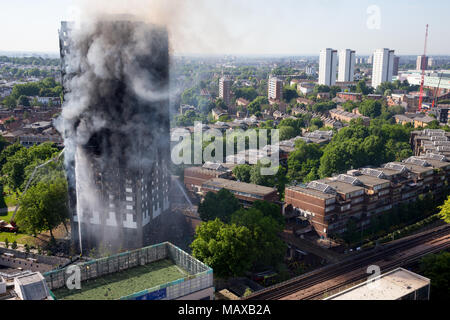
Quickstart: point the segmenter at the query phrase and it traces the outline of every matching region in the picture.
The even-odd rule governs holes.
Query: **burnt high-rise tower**
[[[167,168],[170,155],[169,144],[169,99],[168,95],[169,65],[168,38],[166,29],[125,18],[106,17],[77,29],[67,22],[62,23],[60,33],[60,43],[64,92],[64,102],[61,130],[65,137],[67,175],[69,180],[72,229],[72,239],[82,249],[101,245],[112,249],[141,247],[152,242],[150,232],[158,217],[169,210],[168,194],[170,177]]]

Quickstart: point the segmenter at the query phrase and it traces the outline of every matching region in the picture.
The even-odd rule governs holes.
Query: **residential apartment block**
[[[275,77],[271,77],[270,79],[269,77],[268,90],[268,99],[271,100],[281,100],[282,98],[283,85],[283,81],[282,80]]]
[[[325,238],[331,234],[345,233],[349,219],[353,219],[357,226],[362,228],[369,225],[372,217],[385,213],[400,203],[411,202],[415,201],[419,195],[431,192],[437,197],[441,196],[445,183],[450,177],[450,163],[433,155],[428,154],[420,157],[413,156],[401,162],[394,162],[388,163],[378,168],[363,168],[349,171],[345,174],[310,182],[306,185],[285,187],[285,212],[295,213],[307,219],[321,237]]]
[[[341,82],[353,81],[354,79],[354,69],[356,61],[355,56],[355,50],[346,49],[345,50],[341,50],[339,53],[339,62],[338,81]]]
[[[394,66],[394,51],[387,48],[382,49],[377,49],[374,54],[373,58],[372,81],[372,87],[377,88],[381,83],[386,82],[390,82],[392,81]]]
[[[337,54],[337,50],[332,49],[328,48],[320,51],[319,66],[319,78],[318,83],[322,85],[326,85],[330,86],[335,85],[336,81]]]
[[[231,103],[231,91],[232,81],[229,79],[225,77],[221,77],[219,81],[219,98],[220,98],[224,101],[225,105],[229,106]]]

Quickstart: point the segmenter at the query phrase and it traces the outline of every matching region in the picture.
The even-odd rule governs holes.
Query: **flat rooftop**
[[[214,178],[207,181],[202,185],[205,187],[213,187],[221,189],[223,188],[234,191],[241,192],[263,196],[276,192],[276,189],[268,187],[252,184],[241,182],[226,179],[218,178]]]
[[[364,282],[355,286],[330,297],[324,300],[397,300],[413,292],[430,284],[430,280],[417,274],[402,268],[398,268],[390,272],[383,274],[370,283]]]
[[[69,290],[66,286],[52,291],[57,300],[115,300],[134,293],[155,287],[159,285],[174,281],[188,276],[188,272],[175,264],[169,259],[163,259],[149,264],[135,267],[82,282],[80,290]]]
[[[329,199],[337,197],[333,194],[331,194],[319,191],[311,188],[296,186],[290,186],[286,188],[294,191],[299,192],[316,197],[322,199]]]
[[[373,176],[363,174],[363,175],[358,176],[354,176],[361,181],[364,185],[372,187],[384,184],[386,184],[386,183],[390,185],[390,181],[385,179],[381,179]]]
[[[355,186],[351,184],[339,181],[335,181],[331,180],[333,178],[326,178],[321,180],[316,180],[319,182],[324,183],[335,189],[338,193],[348,194],[357,191],[364,190],[364,187],[359,186]]]

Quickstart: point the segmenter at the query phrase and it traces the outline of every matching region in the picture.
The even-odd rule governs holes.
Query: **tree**
[[[6,162],[6,161],[18,151],[25,148],[18,142],[10,145],[9,145],[1,151],[0,156],[0,169]]]
[[[440,216],[446,223],[450,223],[450,196],[448,196],[447,199],[443,205],[438,208],[441,210],[439,214],[440,214]]]
[[[296,89],[292,88],[289,86],[285,86],[284,88],[283,86],[283,91],[282,96],[284,101],[288,103],[293,99],[298,98],[298,94]]]
[[[65,221],[68,217],[68,208],[67,203],[68,199],[67,188],[67,181],[62,178],[58,178],[48,183],[40,182],[34,186],[30,187],[22,197],[19,209],[17,213],[16,220],[17,225],[28,233],[36,235],[43,231],[50,231],[51,238],[54,240],[53,229]]]
[[[363,93],[361,94],[366,95],[372,93],[373,93],[373,88],[367,87],[366,82],[363,80],[361,80],[357,83],[356,88],[356,92],[359,93]]]
[[[252,235],[253,241],[253,252],[255,255],[255,265],[265,266],[274,265],[283,259],[286,247],[282,240],[277,235],[283,230],[283,226],[270,216],[266,216],[259,210],[253,207],[248,209],[241,209],[235,212],[232,217],[232,223],[249,229]]]
[[[295,150],[289,155],[288,160],[288,168],[287,177],[289,181],[294,182],[292,181],[302,182],[305,178],[312,170],[320,165],[320,159],[323,153],[320,148],[318,144],[308,144],[302,140],[298,140],[296,143]]]
[[[250,178],[251,166],[246,164],[241,164],[243,165],[238,165],[234,168],[233,169],[233,174],[236,178],[239,181],[248,183],[250,182]]]
[[[280,141],[288,140],[297,136],[297,132],[296,132],[295,128],[294,128],[290,126],[282,126],[280,127],[279,128],[279,137]]]
[[[223,99],[219,98],[215,101],[215,104],[216,108],[222,109],[223,110],[227,110],[228,108],[228,107],[225,103]]]
[[[382,106],[380,102],[376,100],[365,100],[360,104],[359,108],[359,112],[363,115],[372,118],[378,117],[381,113],[381,108]]]
[[[285,185],[287,181],[285,174],[286,170],[283,166],[278,166],[278,168],[273,168],[276,169],[276,173],[267,175],[262,175],[262,168],[269,168],[271,164],[263,164],[259,162],[257,164],[252,166],[250,173],[250,183],[270,187],[276,187],[281,196],[284,192]]]
[[[29,100],[27,96],[22,95],[22,96],[19,97],[17,101],[17,105],[20,106],[18,105],[25,106],[30,106],[30,104]]]
[[[215,220],[203,223],[197,228],[194,241],[190,245],[192,249],[192,255],[196,258],[213,268],[215,275],[222,278],[226,278],[232,276],[240,276],[250,269],[255,259],[254,242],[252,232],[247,228],[243,226],[237,226],[236,224],[228,225],[216,218]]]
[[[240,208],[240,203],[229,190],[225,189],[221,189],[218,193],[209,192],[207,193],[202,203],[200,203],[198,210],[200,217],[203,221],[208,221],[213,220],[217,218],[224,222],[229,222],[231,218],[231,214],[236,211]]]
[[[259,96],[256,98],[251,102],[249,104],[247,107],[247,108],[250,113],[250,114],[254,114],[258,111],[261,111],[263,105],[267,105],[269,102],[266,96]]]
[[[450,253],[445,251],[438,254],[430,254],[421,259],[420,266],[421,273],[426,277],[431,279],[431,299],[436,300],[449,301],[450,297],[450,285],[449,281],[450,277]]]
[[[285,225],[285,220],[281,212],[281,209],[279,205],[266,201],[262,201],[258,200],[253,203],[252,207],[262,212],[264,216],[273,218],[280,226],[282,229]]]

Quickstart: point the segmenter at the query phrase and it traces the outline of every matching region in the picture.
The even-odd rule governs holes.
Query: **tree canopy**
[[[229,222],[231,218],[232,213],[236,211],[241,207],[239,202],[229,190],[225,189],[221,189],[218,193],[209,192],[207,193],[202,203],[199,204],[198,211],[200,218],[204,221],[208,221],[213,220],[217,218],[224,222]]]
[[[202,223],[197,229],[194,241],[190,245],[192,249],[192,255],[196,258],[213,268],[215,275],[222,278],[226,278],[232,276],[238,276],[242,275],[251,268],[255,258],[253,233],[244,226],[238,226],[235,224],[228,225],[217,218],[215,220]]]
[[[35,185],[30,187],[21,199],[19,209],[15,220],[18,226],[29,234],[38,234],[43,231],[50,231],[51,237],[53,238],[52,230],[60,224],[65,222],[68,217],[68,208],[67,203],[68,199],[67,188],[67,183],[65,179],[60,177],[50,181],[40,182]]]

